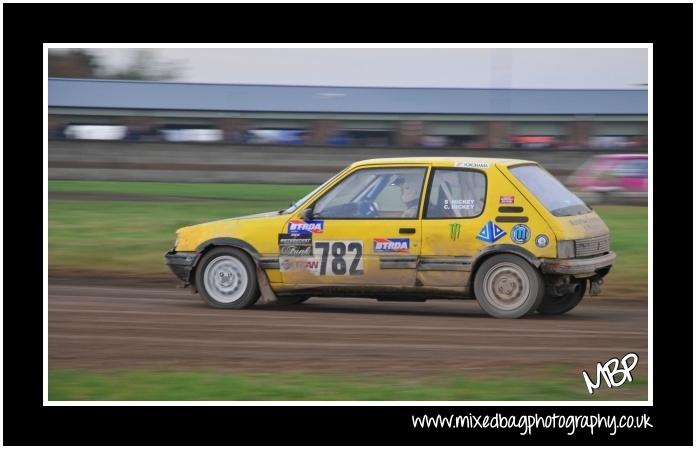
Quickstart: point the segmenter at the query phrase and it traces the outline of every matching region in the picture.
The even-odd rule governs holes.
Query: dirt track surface
[[[380,302],[370,299],[316,298],[297,306],[259,305],[247,310],[220,310],[209,308],[191,291],[156,284],[126,286],[81,282],[74,279],[49,283],[48,318],[49,368],[126,369],[134,368],[192,370],[203,368],[234,371],[263,372],[281,371],[425,375],[451,372],[476,373],[534,371],[552,365],[561,365],[580,370],[592,370],[597,364],[633,351],[641,357],[636,371],[647,370],[648,306],[646,301],[587,299],[569,314],[553,317],[536,315],[520,320],[501,320],[488,317],[474,301],[430,301],[422,303]]]

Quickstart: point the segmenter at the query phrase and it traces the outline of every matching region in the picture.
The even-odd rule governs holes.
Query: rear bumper
[[[590,274],[596,273],[599,270],[612,266],[616,259],[616,255],[613,251],[606,254],[594,257],[575,259],[541,259],[541,268],[542,272],[552,274],[565,274],[569,275]]]
[[[192,270],[198,260],[199,254],[195,252],[177,252],[173,249],[165,254],[165,263],[178,278],[186,283],[189,283]]]

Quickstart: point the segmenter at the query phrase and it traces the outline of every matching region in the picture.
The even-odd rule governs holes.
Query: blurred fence
[[[593,150],[524,150],[501,149],[479,150],[436,148],[364,148],[313,146],[268,146],[213,144],[192,144],[94,141],[78,140],[55,140],[48,143],[48,179],[97,180],[114,180],[192,182],[296,183],[316,184],[323,181],[353,162],[364,159],[384,157],[441,156],[518,158],[536,161],[562,180],[585,162],[590,157],[608,152]]]

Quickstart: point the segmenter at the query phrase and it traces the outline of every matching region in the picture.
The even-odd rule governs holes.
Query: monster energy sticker
[[[453,223],[455,224],[449,224],[449,235],[451,240],[454,241],[458,240],[460,236],[460,224]]]

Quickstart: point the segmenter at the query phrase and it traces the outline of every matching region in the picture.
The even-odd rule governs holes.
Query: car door
[[[402,287],[415,286],[417,258],[420,252],[421,230],[419,217],[421,201],[427,166],[396,165],[359,168],[347,174],[329,190],[307,208],[312,210],[312,218],[303,220],[298,215],[290,219],[281,237],[287,239],[287,248],[296,248],[293,244],[300,244],[303,251],[295,254],[284,248],[281,241],[279,264],[284,284],[309,285],[395,286]]]
[[[452,167],[432,167],[422,222],[422,246],[418,277],[423,286],[450,287],[462,288],[468,280],[473,256],[484,244],[496,242],[504,233],[494,222],[486,219],[483,214],[487,190],[487,176],[484,170]]]

